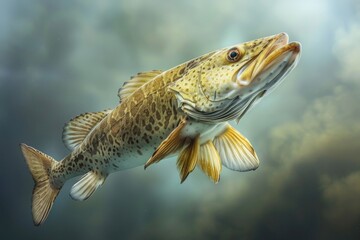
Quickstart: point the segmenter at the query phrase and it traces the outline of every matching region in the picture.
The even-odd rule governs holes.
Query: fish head
[[[185,74],[182,80],[178,82],[172,89],[176,94],[182,110],[192,118],[208,122],[221,122],[241,118],[243,114],[270,90],[277,86],[296,65],[299,59],[301,48],[300,43],[296,42],[289,43],[288,36],[285,32],[272,36],[258,39],[219,50],[200,58],[196,66]]]

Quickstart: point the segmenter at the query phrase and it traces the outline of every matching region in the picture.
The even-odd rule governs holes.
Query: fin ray
[[[200,145],[199,144],[199,135],[192,139],[189,145],[182,149],[182,150],[179,155],[177,162],[177,166],[179,170],[180,173],[181,183],[183,183],[191,172],[193,171],[197,163]]]
[[[98,112],[91,112],[85,113],[75,117],[71,120],[64,126],[63,135],[63,141],[66,146],[69,150],[73,150],[82,143],[85,138],[94,127],[105,117],[113,110],[105,110]]]
[[[160,70],[153,70],[151,71],[138,73],[136,76],[131,77],[131,79],[125,82],[118,92],[118,96],[120,100],[120,102],[127,98],[130,95],[146,83],[162,73],[162,71]]]
[[[94,193],[97,188],[103,184],[106,178],[107,177],[102,174],[94,171],[90,171],[81,178],[78,182],[74,184],[72,188],[71,187],[70,195],[74,200],[83,201],[87,199]]]
[[[33,189],[32,200],[32,212],[34,224],[38,226],[43,223],[46,219],[57,196],[61,188],[57,188],[52,185],[50,181],[51,167],[57,163],[54,159],[36,149],[31,147],[24,144],[21,144],[20,146],[33,178],[35,185]]]
[[[214,139],[214,145],[220,156],[222,164],[226,167],[232,170],[241,171],[245,171],[254,170],[258,168],[259,164],[259,160],[254,149],[251,145],[250,142],[235,129],[229,125],[228,126],[224,133]]]
[[[198,165],[206,175],[216,183],[220,180],[220,174],[222,167],[220,157],[212,141],[208,141],[200,146],[198,161]]]
[[[146,163],[144,167],[146,170],[146,168],[154,163],[156,163],[163,159],[167,156],[179,150],[183,147],[185,140],[186,139],[181,136],[181,131],[182,131],[186,124],[186,120],[182,119],[179,124],[169,135],[160,145],[155,151],[152,156]]]

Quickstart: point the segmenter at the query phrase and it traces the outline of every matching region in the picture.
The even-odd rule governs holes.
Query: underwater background
[[[113,0],[99,1],[1,0],[0,5],[0,130],[1,135],[0,214],[0,232],[3,239],[360,239],[360,1],[311,0],[293,1],[286,0],[178,1]],[[165,70],[212,50],[286,31],[292,41],[302,42],[302,56],[297,67],[276,90],[267,96],[242,119],[236,128],[252,142],[260,159],[260,167],[255,171],[240,173],[223,168],[220,182],[215,185],[198,168],[181,185],[174,158],[162,161],[146,170],[140,167],[112,174],[105,183],[91,198],[84,202],[72,201],[68,193],[76,178],[67,182],[57,199],[46,223],[34,228],[31,215],[31,196],[33,182],[18,145],[23,142],[40,150],[59,160],[69,153],[61,141],[62,128],[67,121],[80,113],[115,107],[118,103],[117,92],[122,83],[138,72],[155,69]]]

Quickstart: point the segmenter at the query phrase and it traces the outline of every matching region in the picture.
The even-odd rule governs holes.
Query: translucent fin
[[[220,180],[220,174],[222,167],[220,157],[212,142],[213,141],[208,141],[200,146],[200,149],[198,159],[198,165],[206,175],[216,183]]]
[[[232,170],[241,171],[245,171],[254,170],[258,168],[259,164],[259,160],[253,148],[248,140],[243,136],[235,129],[229,125],[228,126],[224,133],[213,140],[214,144],[220,156],[221,161],[224,166]]]
[[[113,110],[105,110],[100,112],[93,112],[85,113],[75,117],[66,124],[63,130],[63,141],[66,146],[69,150],[72,150],[82,143],[85,138],[88,134],[103,118]]]
[[[181,120],[179,124],[160,145],[155,151],[152,156],[146,163],[144,167],[145,169],[152,164],[158,162],[167,156],[174,153],[183,147],[185,142],[185,138],[182,137],[181,134],[182,129],[184,128],[186,124],[186,120]]]
[[[60,189],[56,189],[52,188],[50,183],[48,178],[48,180],[41,182],[37,183],[33,190],[32,201],[32,206],[33,220],[35,225],[38,226],[40,225],[46,220],[55,200],[60,191]]]
[[[56,188],[52,186],[49,179],[49,175],[51,174],[51,169],[52,165],[57,164],[55,160],[49,156],[31,147],[21,143],[21,149],[25,158],[32,176],[35,183],[32,196],[32,212],[34,224],[38,226],[43,223],[46,219],[57,196],[61,188]]]
[[[126,98],[146,83],[162,73],[162,71],[160,70],[153,70],[151,71],[138,73],[136,76],[132,76],[130,80],[125,82],[121,88],[119,89],[118,94],[120,101],[120,102]]]
[[[190,144],[181,151],[177,161],[177,166],[179,170],[180,173],[181,183],[185,181],[187,177],[194,169],[197,163],[198,156],[199,152],[199,136],[198,136],[191,140]]]
[[[103,184],[106,178],[107,177],[95,171],[91,171],[86,174],[71,188],[70,195],[74,200],[78,200],[81,201],[85,200],[91,196],[97,188]]]

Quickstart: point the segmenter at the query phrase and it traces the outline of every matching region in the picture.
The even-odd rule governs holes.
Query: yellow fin
[[[215,148],[212,141],[208,141],[200,146],[199,154],[198,159],[198,165],[206,175],[216,183],[220,180],[220,174],[222,167],[220,158],[219,154]]]
[[[186,122],[183,118],[178,125],[169,135],[159,146],[155,151],[152,156],[146,163],[144,167],[145,169],[152,164],[158,162],[167,156],[173,153],[174,153],[183,147],[185,140],[185,138],[181,136],[181,132],[185,126]]]
[[[118,94],[120,101],[120,102],[127,98],[130,95],[146,83],[162,73],[162,71],[160,70],[153,70],[151,71],[138,73],[136,76],[131,77],[131,79],[125,82],[121,88],[119,89]]]
[[[180,172],[181,183],[185,181],[187,177],[194,169],[197,163],[200,145],[199,144],[199,136],[197,136],[193,139],[191,139],[191,142],[184,148],[181,151],[177,161],[177,166]]]
[[[103,118],[113,110],[105,110],[98,112],[93,112],[85,113],[75,117],[71,120],[64,126],[63,133],[63,141],[66,146],[69,150],[72,150],[82,143],[85,138],[88,134]]]
[[[235,129],[232,126],[228,125],[224,133],[220,135],[214,139],[214,145],[220,156],[221,161],[224,166],[232,170],[241,171],[245,171],[254,170],[258,168],[259,164],[259,160],[256,154],[254,149],[251,145],[250,142]]]

